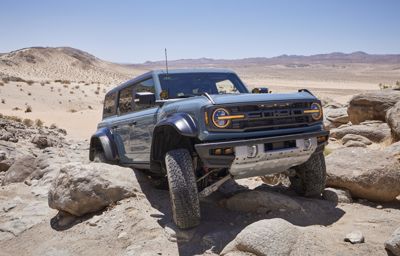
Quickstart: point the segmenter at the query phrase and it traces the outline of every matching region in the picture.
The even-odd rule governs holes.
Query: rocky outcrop
[[[260,191],[254,190],[240,193],[233,196],[226,200],[226,207],[231,210],[245,212],[260,212],[277,211],[283,209],[288,211],[299,210],[301,209],[301,205],[294,199],[288,196],[278,193],[270,191]]]
[[[400,228],[397,228],[393,233],[389,239],[384,243],[386,249],[396,256],[400,256]]]
[[[25,155],[17,159],[16,160],[7,171],[5,176],[2,182],[3,186],[11,183],[22,182],[34,172],[35,168],[34,164],[35,160],[34,156],[29,155]]]
[[[354,141],[359,142],[366,145],[371,145],[372,143],[369,139],[363,136],[354,134],[346,134],[342,139],[342,143],[345,144],[351,141]]]
[[[358,124],[366,120],[376,120],[385,121],[386,113],[389,109],[395,105],[400,99],[400,92],[391,90],[381,90],[383,91],[370,92],[356,95],[350,100],[348,110],[349,120],[354,124]]]
[[[349,122],[349,118],[347,112],[347,108],[341,107],[343,108],[325,108],[324,111],[324,126],[328,129],[330,129],[338,127]]]
[[[226,246],[221,253],[221,255],[261,255],[290,255],[295,248],[300,236],[302,236],[302,232],[300,229],[286,221],[281,219],[270,219],[268,220],[262,220],[249,225],[238,234],[235,239]]]
[[[386,121],[388,124],[391,130],[392,136],[394,141],[400,141],[400,100],[398,103],[389,110],[388,111],[386,117]]]
[[[93,163],[86,165],[79,163],[71,163],[62,167],[58,175],[54,180],[50,188],[48,195],[48,205],[52,208],[64,211],[76,216],[80,216],[103,209],[105,207],[121,199],[134,196],[140,187],[132,169],[100,163]]]
[[[365,122],[359,125],[352,125],[342,126],[338,128],[332,129],[330,133],[330,136],[336,139],[342,139],[344,136],[349,134],[362,136],[374,142],[381,142],[386,139],[390,137],[390,129],[387,124],[380,122]]]
[[[343,148],[334,151],[326,157],[327,173],[327,186],[348,189],[353,197],[362,198],[374,201],[393,201],[400,193],[400,166],[400,162],[390,154],[384,151],[356,148]]]

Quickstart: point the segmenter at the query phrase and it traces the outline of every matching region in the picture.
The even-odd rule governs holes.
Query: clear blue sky
[[[270,57],[285,54],[296,54],[309,55],[314,53],[365,51],[369,53],[400,53],[400,1],[322,0],[278,0],[274,1],[260,0],[221,0],[185,1],[181,0],[147,1],[120,1],[38,0],[0,0],[0,53],[32,46],[70,46],[84,50],[106,60],[135,63],[163,59],[164,47],[168,47],[169,59],[210,57],[219,58]]]

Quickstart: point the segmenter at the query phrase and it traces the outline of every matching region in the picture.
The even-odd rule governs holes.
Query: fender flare
[[[195,121],[189,114],[185,113],[176,113],[161,121],[155,126],[154,131],[164,126],[172,126],[177,132],[183,136],[190,137],[197,137],[198,133],[198,129],[197,125]]]
[[[167,129],[172,129],[178,134],[183,137],[190,138],[196,138],[199,132],[196,122],[189,114],[185,113],[176,113],[164,119],[157,123],[153,131],[153,135],[151,148],[150,167],[152,171],[159,171],[161,167],[159,164],[161,160],[162,154],[166,152],[171,145],[166,145],[163,143],[160,144],[160,141],[167,139],[162,136],[163,132],[158,132]]]
[[[112,133],[111,132],[109,128],[103,127],[104,128],[99,128],[96,132],[96,133],[91,136],[90,143],[89,158],[92,162],[94,160],[96,147],[98,147],[100,142],[100,144],[102,148],[106,159],[110,161],[113,161],[117,159],[117,152]]]

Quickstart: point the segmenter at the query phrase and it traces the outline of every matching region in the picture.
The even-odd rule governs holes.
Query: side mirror
[[[156,101],[156,98],[154,93],[150,92],[137,92],[135,96],[135,100],[134,100],[136,104],[141,105],[154,105]]]
[[[253,89],[252,92],[253,93],[270,93],[269,88],[265,87],[261,87],[257,88],[257,87]]]

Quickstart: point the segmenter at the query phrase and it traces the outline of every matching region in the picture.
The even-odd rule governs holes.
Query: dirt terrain
[[[202,223],[199,227],[188,230],[179,230],[173,225],[168,191],[155,188],[153,181],[140,171],[104,164],[88,164],[88,139],[101,117],[102,100],[106,91],[121,82],[153,68],[163,68],[163,62],[148,62],[143,64],[123,65],[102,61],[91,55],[72,48],[29,48],[0,55],[0,157],[0,255],[271,255],[389,255],[385,243],[393,236],[395,230],[400,227],[400,160],[400,142],[396,142],[400,129],[395,127],[399,122],[400,92],[393,90],[380,90],[379,83],[394,87],[400,76],[400,61],[398,55],[367,55],[363,53],[305,56],[283,56],[268,59],[218,60],[205,59],[172,61],[169,67],[227,67],[236,70],[249,87],[267,86],[274,92],[287,92],[307,87],[324,100],[325,127],[332,131],[326,155],[328,177],[327,185],[336,189],[327,189],[321,197],[312,199],[301,197],[288,187],[287,177],[260,177],[229,182],[217,192],[201,200]],[[63,193],[73,198],[70,206],[79,209],[92,206],[99,210],[79,216],[69,213],[57,206],[53,209],[48,205],[63,205],[69,200],[48,197],[52,194]],[[365,242],[353,244],[343,241],[348,234],[357,231],[362,233]],[[114,187],[128,193],[109,203],[107,188]],[[91,174],[92,180],[73,180],[72,174],[81,172]],[[63,172],[71,191],[62,190],[61,178]],[[131,185],[124,184],[121,176],[134,180]],[[101,191],[95,195],[87,192],[94,186]],[[92,166],[101,170],[101,174],[93,173]],[[101,198],[95,202],[89,199]],[[112,177],[108,173],[119,174]],[[362,112],[363,107],[370,109]]]

